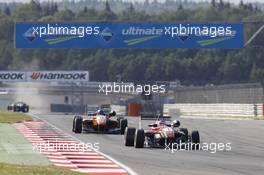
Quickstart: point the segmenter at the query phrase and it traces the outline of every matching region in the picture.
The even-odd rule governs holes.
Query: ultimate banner
[[[16,48],[243,48],[244,42],[243,36],[244,34],[244,27],[242,23],[171,23],[135,23],[107,22],[59,23],[28,23],[20,22],[16,24],[15,36],[16,40],[15,45]]]

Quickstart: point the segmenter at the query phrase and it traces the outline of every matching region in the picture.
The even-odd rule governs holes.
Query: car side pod
[[[125,142],[125,146],[134,146],[135,133],[136,129],[132,127],[126,127],[124,135]]]
[[[73,127],[72,131],[75,133],[81,133],[82,131],[83,118],[80,116],[74,116],[73,123]]]
[[[145,134],[143,129],[137,129],[136,131],[135,140],[135,144],[134,142],[135,148],[143,148],[144,146],[145,138]]]

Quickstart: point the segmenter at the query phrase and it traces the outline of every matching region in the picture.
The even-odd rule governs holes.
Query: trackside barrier
[[[157,116],[153,115],[153,113],[150,113],[146,114],[146,113],[143,115],[139,113],[134,115],[129,115],[129,112],[127,111],[127,107],[123,105],[111,105],[111,109],[115,111],[116,111],[117,115],[126,116],[137,117],[141,117],[142,120],[152,120],[157,118]],[[158,116],[161,118],[170,118],[170,116],[168,115],[164,115],[162,116]],[[140,107],[139,105],[138,107]]]
[[[85,111],[85,106],[83,105],[78,105],[62,104],[50,104],[50,112],[56,112],[71,113],[84,113]]]
[[[185,103],[187,104],[164,104],[164,114],[166,115],[170,115],[175,118],[175,113],[171,111],[178,111],[181,116],[204,117],[210,117],[212,118],[217,117],[221,117],[226,118],[224,117],[237,118],[246,118],[259,119],[263,119],[264,113],[264,104],[239,104],[227,103],[205,104],[189,104]]]

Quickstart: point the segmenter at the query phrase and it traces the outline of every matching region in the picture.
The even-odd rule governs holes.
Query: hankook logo
[[[32,74],[30,76],[31,79],[36,81],[37,80],[56,80],[60,81],[67,80],[71,80],[75,81],[77,80],[81,81],[83,80],[87,80],[87,73],[76,72],[71,73],[57,72],[32,72]]]
[[[33,72],[31,76],[30,76],[33,80],[37,80],[40,76],[42,74],[39,72]]]

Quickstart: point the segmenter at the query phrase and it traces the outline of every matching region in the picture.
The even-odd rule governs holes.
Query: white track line
[[[72,171],[77,171],[83,173],[101,173],[99,174],[104,173],[128,173],[123,169],[108,169],[110,168],[102,169],[94,168],[90,168],[84,169],[86,168],[82,168],[80,169],[76,169]]]

